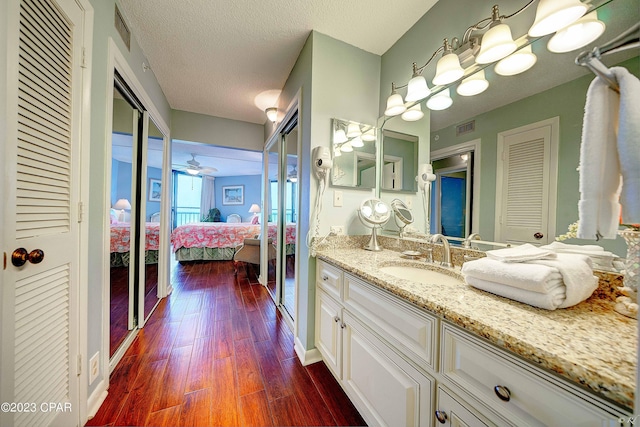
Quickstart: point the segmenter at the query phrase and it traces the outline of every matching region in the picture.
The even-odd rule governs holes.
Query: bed
[[[126,222],[115,222],[110,225],[110,263],[111,267],[128,267],[130,260],[130,223]],[[145,225],[145,264],[157,264],[158,260],[159,238],[160,224],[156,222],[147,222]]]
[[[245,238],[253,238],[261,233],[261,225],[248,223],[232,223],[209,222],[205,223],[192,223],[179,226],[171,233],[172,250],[174,251],[176,260],[181,261],[218,260],[232,260],[236,251],[242,244]],[[286,224],[286,255],[295,254],[296,223]],[[277,228],[275,224],[269,223],[268,228],[268,236],[276,243]]]

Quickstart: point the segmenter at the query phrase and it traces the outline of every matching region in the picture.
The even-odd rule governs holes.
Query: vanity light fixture
[[[489,87],[489,83],[486,79],[484,70],[480,70],[480,71],[462,80],[456,90],[459,95],[466,96],[473,96],[479,94],[483,92]]]
[[[421,104],[419,102],[414,105],[406,110],[402,115],[401,118],[406,121],[416,121],[421,119],[425,116],[421,108]]]
[[[357,148],[363,147],[364,145],[364,143],[361,137],[359,136],[355,136],[350,142],[351,146]]]
[[[347,127],[347,129],[346,136],[349,138],[353,138],[361,135],[361,131],[359,125],[355,123],[349,123]]]
[[[346,142],[340,146],[340,151],[345,152],[352,152],[353,150],[353,148],[350,142]]]
[[[537,56],[532,51],[531,45],[528,45],[516,52],[498,62],[495,66],[494,71],[498,74],[504,76],[510,76],[519,74],[531,68],[537,62]]]
[[[385,111],[385,115],[390,116],[396,116],[403,113],[406,109],[404,102],[401,95],[397,93],[395,84],[392,81],[392,90],[390,95],[387,100],[387,107]]]
[[[529,37],[540,37],[552,33],[565,27],[576,21],[586,13],[588,6],[579,0],[540,0],[536,11],[536,15],[534,23],[528,31]]]
[[[602,35],[606,27],[604,23],[598,19],[597,12],[598,11],[594,10],[568,26],[557,32],[549,41],[547,45],[548,50],[555,53],[563,53],[572,51],[588,45]]]
[[[450,96],[450,91],[448,87],[427,100],[426,106],[431,110],[443,110],[449,108],[453,102]]]
[[[413,75],[411,80],[409,80],[407,87],[407,94],[405,97],[405,102],[413,102],[422,100],[430,95],[430,90],[428,87],[426,80],[420,73],[417,69],[417,65],[414,61],[413,66]]]
[[[499,10],[498,5],[494,5],[492,11],[492,21],[490,25],[490,29],[484,34],[482,38],[480,51],[475,60],[478,64],[487,64],[498,61],[512,53],[517,49],[517,45],[513,39],[510,27],[506,24],[502,23],[502,18],[499,14]]]
[[[362,135],[361,140],[369,142],[374,141],[377,139],[376,138],[373,127],[372,129],[366,130]]]
[[[443,56],[438,61],[436,67],[436,74],[431,82],[435,85],[445,85],[454,82],[464,75],[464,69],[461,67],[459,59],[457,55],[453,53],[452,49],[446,37],[443,42]]]
[[[268,120],[274,123],[277,121],[278,113],[277,108],[275,107],[270,107],[265,110]]]

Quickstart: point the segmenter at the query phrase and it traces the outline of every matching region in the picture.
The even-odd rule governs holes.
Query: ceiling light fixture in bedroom
[[[265,110],[267,117],[271,122],[275,123],[277,120],[278,115],[278,111],[276,107],[270,107]]]

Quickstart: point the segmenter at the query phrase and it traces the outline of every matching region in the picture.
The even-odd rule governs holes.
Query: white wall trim
[[[87,401],[87,412],[84,424],[87,421],[93,418],[108,395],[107,386],[103,380],[96,389],[89,397]]]
[[[304,366],[321,361],[322,361],[322,356],[317,348],[306,350],[300,340],[296,335],[295,340],[294,349],[302,365]]]

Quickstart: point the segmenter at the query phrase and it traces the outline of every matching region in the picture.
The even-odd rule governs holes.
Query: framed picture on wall
[[[222,205],[244,205],[244,185],[237,185],[233,186],[222,186]]]
[[[162,186],[161,180],[150,178],[149,180],[149,184],[148,201],[155,202],[160,202],[161,200],[161,184]]]

